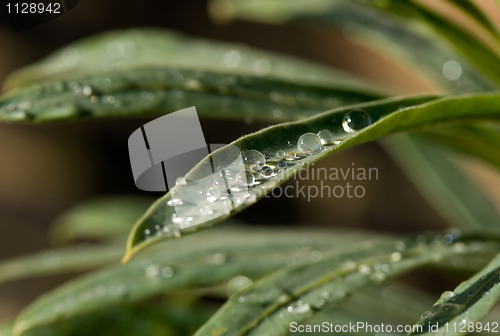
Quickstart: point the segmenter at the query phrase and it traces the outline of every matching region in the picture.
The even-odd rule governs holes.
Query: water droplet
[[[199,209],[199,215],[202,216],[209,216],[213,214],[214,214],[214,210],[213,210],[208,206],[204,206]]]
[[[253,68],[255,73],[260,76],[268,75],[271,71],[272,67],[270,61],[269,61],[266,59],[258,59],[253,62]]]
[[[252,285],[252,281],[248,278],[243,276],[236,276],[228,282],[227,287],[227,292],[228,296],[230,296]]]
[[[395,252],[391,254],[390,258],[392,262],[397,262],[401,260],[402,258],[402,254],[399,252]]]
[[[90,96],[92,93],[92,88],[90,86],[86,85],[84,86],[83,86],[81,90],[82,94],[86,96]]]
[[[29,101],[21,101],[23,102],[19,102],[18,107],[19,109],[24,110],[30,109],[32,106],[31,102]]]
[[[281,109],[274,109],[272,113],[275,118],[279,118],[281,117],[283,113]]]
[[[148,266],[145,269],[145,273],[148,278],[153,279],[159,277],[160,273],[160,268],[156,265],[153,264]]]
[[[143,91],[145,92],[141,92],[141,98],[146,100],[151,101],[155,99],[155,94],[153,92]]]
[[[441,301],[447,301],[451,299],[455,296],[455,293],[451,291],[446,291],[444,292],[443,292],[440,298]]]
[[[310,305],[309,304],[305,304],[301,301],[297,301],[297,303],[288,307],[287,310],[289,312],[295,314],[299,314],[301,315],[306,314],[311,311]]]
[[[112,95],[107,95],[103,96],[103,101],[108,104],[112,104],[116,103],[116,98]]]
[[[172,199],[168,201],[167,200],[167,205],[170,206],[178,206],[183,204],[183,201],[182,200],[178,198],[173,198],[175,199]]]
[[[99,99],[98,96],[94,95],[90,97],[90,101],[93,103],[97,103]]]
[[[238,67],[240,64],[242,59],[241,55],[238,51],[234,50],[230,50],[226,52],[225,53],[223,57],[225,65],[232,68]]]
[[[207,256],[206,258],[206,262],[210,264],[217,265],[221,265],[225,263],[227,258],[225,254],[223,253],[217,252],[219,253],[214,253]]]
[[[196,79],[187,79],[184,83],[184,85],[187,89],[194,90],[200,89],[202,86],[200,81]]]
[[[171,278],[173,276],[174,272],[173,268],[168,266],[165,266],[161,271],[161,276],[164,278]]]
[[[348,112],[343,119],[342,126],[345,132],[350,133],[354,133],[368,126],[372,123],[371,117],[364,111],[359,109]]]
[[[459,242],[455,244],[453,248],[455,252],[460,253],[464,251],[465,249],[465,245],[461,242]]]
[[[318,250],[315,250],[310,253],[310,259],[314,262],[319,261],[323,258],[323,254],[322,252]]]
[[[64,48],[61,54],[61,60],[64,65],[69,66],[73,66],[77,64],[79,62],[80,58],[80,52],[75,48],[71,47],[67,47],[65,48]]]
[[[372,274],[371,273],[370,279],[375,282],[378,283],[383,282],[385,279],[385,274],[381,272],[376,272]]]
[[[218,189],[213,187],[210,187],[206,193],[206,199],[210,202],[215,202],[220,197],[220,193]]]
[[[332,108],[338,106],[338,102],[337,99],[329,97],[325,98],[322,101],[323,106],[327,108]]]
[[[248,194],[248,195],[245,201],[246,204],[252,204],[256,201],[256,197],[257,198],[255,194]]]
[[[313,133],[305,133],[299,137],[297,144],[297,150],[305,154],[311,154],[318,153],[321,149],[322,147],[320,138],[315,134]]]
[[[442,74],[447,80],[452,81],[458,80],[461,77],[462,73],[462,69],[461,64],[455,61],[451,60],[443,64],[442,70]]]
[[[277,168],[281,170],[286,169],[288,166],[287,162],[284,160],[280,160],[282,161],[279,161],[276,165]]]
[[[335,140],[335,136],[334,135],[331,131],[327,130],[322,130],[318,132],[317,135],[320,139],[322,145],[324,145],[333,144]]]
[[[187,183],[184,177],[178,177],[176,180],[176,185],[186,185]]]
[[[108,44],[106,48],[107,55],[112,58],[119,58],[123,56],[125,48],[123,44],[124,43],[122,43],[118,41],[113,41],[109,43]]]
[[[367,274],[371,272],[371,268],[368,266],[364,264],[361,264],[358,266],[358,270],[360,273]]]
[[[260,152],[256,150],[248,150],[250,151],[245,151],[243,154],[243,158],[244,162],[248,169],[255,172],[260,170],[266,163],[266,160],[264,155]]]
[[[261,168],[260,172],[261,174],[264,178],[268,178],[274,175],[274,169],[269,166],[265,165]]]

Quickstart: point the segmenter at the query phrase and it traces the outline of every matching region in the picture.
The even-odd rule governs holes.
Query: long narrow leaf
[[[410,335],[444,335],[451,336],[467,334],[469,332],[498,332],[499,327],[498,322],[488,323],[488,329],[485,329],[487,322],[481,323],[477,323],[487,316],[500,299],[500,257],[496,257],[488,266],[468,280],[459,285],[454,291],[445,292],[432,308],[423,314],[418,324],[421,326],[421,330]]]
[[[314,134],[324,129],[329,130],[339,141],[322,149],[317,140],[312,142],[316,153],[295,158],[279,171],[269,176],[261,176],[258,184],[251,185],[248,191],[238,194],[240,201],[231,212],[217,213],[215,206],[221,204],[203,198],[204,193],[203,186],[196,183],[185,186],[176,186],[165,196],[157,201],[136,224],[129,237],[127,253],[123,260],[128,260],[133,254],[147,246],[164,239],[171,239],[185,233],[211,225],[231,216],[235,213],[248,207],[276,186],[290,178],[293,174],[324,157],[359,144],[378,139],[394,133],[415,129],[419,129],[456,120],[481,119],[494,120],[500,116],[500,100],[497,94],[481,94],[438,99],[429,98],[395,99],[362,104],[352,107],[330,111],[302,121],[280,124],[241,138],[228,147],[224,147],[213,153],[223,158],[227,151],[237,147],[243,152],[253,150],[263,152],[271,150],[282,150],[289,153],[294,151],[293,146],[303,134],[312,132]],[[169,205],[172,198],[172,193],[188,193],[192,188],[192,192],[201,193],[202,197],[198,197],[192,209],[198,211],[203,208],[214,209],[207,221],[196,212],[191,214],[188,208],[179,208],[190,214],[189,219],[196,219],[194,226],[177,215],[175,206]],[[351,133],[343,130],[351,119],[349,112],[365,121],[370,120],[376,121],[374,123]],[[206,177],[206,159],[186,175],[186,181],[191,182]]]

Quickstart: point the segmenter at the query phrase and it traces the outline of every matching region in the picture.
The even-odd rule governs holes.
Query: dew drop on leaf
[[[262,176],[266,178],[270,177],[274,175],[274,170],[270,166],[264,165],[266,166],[263,166],[260,172]]]
[[[320,139],[322,145],[324,145],[333,144],[335,140],[335,136],[334,135],[331,131],[327,130],[322,130],[318,132],[317,135]]]
[[[322,146],[320,138],[315,134],[313,133],[305,133],[299,137],[297,144],[297,148],[301,153],[308,154],[312,154],[317,153],[321,150]]]
[[[349,112],[345,115],[343,119],[342,126],[345,132],[350,133],[354,133],[372,124],[371,118],[365,111],[357,109],[359,110],[354,110]]]
[[[255,172],[258,171],[266,164],[266,160],[264,155],[260,152],[256,150],[250,150],[243,153],[243,157],[244,163],[248,169]]]

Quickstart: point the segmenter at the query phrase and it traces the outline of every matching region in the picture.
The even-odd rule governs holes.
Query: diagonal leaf
[[[448,203],[450,205],[441,207],[441,212],[450,222],[463,229],[500,228],[500,223],[497,211],[489,199],[485,197],[469,179],[465,178],[464,174],[452,161],[446,149],[432,141],[425,141],[420,137],[405,135],[398,135],[392,138],[384,139],[383,145],[395,159],[405,157],[405,160],[397,160],[403,167],[405,171],[413,171],[408,175],[413,178],[417,188],[431,189],[434,191],[426,194],[434,196],[429,201],[439,204]]]
[[[282,120],[299,119],[330,107],[375,99],[382,96],[377,93],[343,87],[308,85],[304,85],[277,79],[236,75],[219,72],[210,72],[162,67],[131,69],[125,72],[103,73],[89,77],[55,81],[27,87],[5,95],[0,100],[0,121],[31,121],[36,122],[73,119],[84,117],[101,117],[139,115],[147,113],[154,114],[162,114],[184,108],[188,105],[197,105],[213,117],[235,118],[244,115],[249,118],[268,120]]]
[[[120,235],[126,235],[129,231],[133,224],[146,210],[152,202],[152,198],[135,196],[106,196],[92,199],[79,204],[68,210],[56,219],[53,224],[51,230],[51,236],[54,241],[59,243],[79,239],[89,239],[115,238]]]
[[[500,265],[500,257],[496,257],[488,266],[468,280],[459,285],[453,292],[449,291],[443,293],[441,297],[430,310],[423,314],[418,324],[422,329],[410,335],[463,335],[470,331],[485,332],[493,331],[491,325],[489,330],[484,330],[482,325],[474,323],[480,321],[490,312],[500,299],[500,287],[499,283]],[[436,326],[440,329],[437,331],[429,331],[429,326]],[[496,322],[496,328],[498,331],[498,322]]]
[[[202,328],[197,331],[196,336],[251,335],[267,336],[287,334],[294,322],[299,323],[308,319],[317,312],[339,303],[357,291],[370,285],[379,283],[414,268],[449,258],[457,254],[473,254],[490,244],[484,242],[478,243],[467,239],[447,244],[430,239],[425,243],[415,237],[405,239],[366,244],[362,247],[343,251],[332,256],[328,256],[317,262],[284,269],[260,280],[251,287],[233,296]],[[494,244],[487,247],[495,249],[499,245]]]
[[[383,239],[369,234],[338,231],[295,231],[266,229],[266,230],[225,228],[225,230],[211,230],[179,240],[160,245],[142,254],[135,260],[125,265],[118,265],[101,270],[71,281],[41,297],[25,309],[18,317],[15,327],[15,334],[19,335],[32,328],[55,323],[62,318],[71,318],[125,304],[137,302],[151,296],[180,290],[220,284],[236,276],[242,275],[252,279],[284,266],[305,263],[321,258],[324,251],[341,248],[360,240]]]
[[[334,110],[300,121],[276,125],[239,139],[213,153],[221,157],[236,146],[242,151],[256,150],[263,152],[271,150],[282,150],[291,155],[297,150],[293,146],[303,134],[311,132],[315,134],[323,129],[330,130],[337,142],[323,148],[316,147],[318,154],[293,156],[283,169],[273,173],[268,177],[260,173],[256,173],[258,182],[250,185],[248,190],[234,195],[237,204],[231,212],[217,212],[219,203],[213,203],[203,197],[205,187],[208,192],[211,185],[210,180],[199,180],[208,176],[204,168],[210,158],[205,159],[186,175],[187,186],[175,186],[167,195],[155,202],[145,215],[136,223],[129,237],[127,252],[124,258],[125,262],[138,251],[163,239],[170,239],[191,231],[212,225],[248,207],[275,187],[288,179],[301,169],[331,154],[365,142],[375,140],[394,133],[423,128],[452,121],[472,119],[485,119],[494,120],[500,116],[500,100],[498,94],[479,94],[437,99],[426,97],[388,99]],[[352,133],[346,133],[343,128],[350,119],[351,112],[356,110],[353,115],[358,116],[364,121],[371,119],[375,123]],[[173,205],[172,194],[199,193],[203,196],[188,200],[195,206],[177,208]],[[210,217],[200,216],[199,209],[210,211]],[[181,217],[176,214],[180,210],[190,215]],[[189,184],[196,180],[204,182]],[[207,182],[209,185],[198,184]]]

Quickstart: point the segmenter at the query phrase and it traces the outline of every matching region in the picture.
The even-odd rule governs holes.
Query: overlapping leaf
[[[242,335],[276,336],[288,333],[292,322],[300,323],[310,318],[317,312],[336,304],[360,289],[375,283],[379,283],[414,268],[443,260],[457,254],[473,254],[484,248],[496,248],[483,241],[479,243],[466,239],[462,242],[456,241],[450,244],[445,244],[433,240],[425,243],[415,237],[407,239],[377,243],[370,243],[352,250],[345,250],[341,253],[326,257],[317,262],[284,269],[257,282],[254,286],[235,295],[194,335],[198,336],[229,335],[235,336]]]
[[[23,311],[18,318],[15,327],[16,335],[39,326],[50,325],[62,318],[66,319],[108,309],[112,307],[134,303],[149,297],[170,292],[220,284],[234,277],[242,275],[251,279],[273,271],[283,266],[310,262],[319,259],[325,251],[338,249],[359,240],[363,240],[375,236],[367,234],[337,231],[331,232],[308,232],[265,229],[267,230],[225,228],[225,230],[213,230],[181,240],[170,242],[147,251],[132,262],[126,265],[115,265],[74,280],[46,294],[34,302]]]

